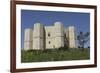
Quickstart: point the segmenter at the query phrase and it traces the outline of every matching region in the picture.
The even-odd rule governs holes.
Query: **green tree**
[[[88,42],[90,37],[89,38],[90,33],[88,32],[84,33],[82,32],[81,31],[77,37],[78,42],[80,49],[81,47],[83,51],[84,49],[84,45]]]

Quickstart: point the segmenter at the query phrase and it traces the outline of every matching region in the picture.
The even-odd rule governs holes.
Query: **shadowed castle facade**
[[[33,50],[31,49],[35,50],[38,50],[51,49],[63,47],[76,48],[77,48],[76,39],[76,31],[74,26],[71,26],[64,28],[63,24],[60,22],[55,22],[53,26],[44,26],[40,23],[36,23],[34,24],[34,28],[32,29],[29,28],[25,29],[24,36],[24,50]]]

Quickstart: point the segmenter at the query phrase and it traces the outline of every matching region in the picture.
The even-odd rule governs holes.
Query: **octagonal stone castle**
[[[29,28],[26,28],[24,32],[24,50],[40,50],[49,49],[53,49],[62,47],[77,48],[76,39],[76,31],[74,26],[70,26],[65,28],[61,22],[55,22],[53,26],[45,26],[40,23],[36,23],[35,22],[34,27],[33,29]]]

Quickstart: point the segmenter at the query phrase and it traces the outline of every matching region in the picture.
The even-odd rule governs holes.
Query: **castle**
[[[63,47],[76,48],[77,48],[76,39],[76,31],[74,26],[71,26],[64,28],[63,24],[60,22],[55,22],[53,26],[45,26],[40,23],[36,23],[35,22],[34,27],[33,29],[29,28],[25,29],[24,34],[24,50],[38,50],[51,49]]]

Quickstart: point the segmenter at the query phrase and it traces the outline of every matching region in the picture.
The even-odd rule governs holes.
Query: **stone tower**
[[[45,42],[44,39],[44,29],[43,25],[39,23],[35,23],[34,25],[33,36],[33,49],[36,50],[34,49],[38,50],[42,50],[46,47],[43,46],[45,45],[44,42]]]
[[[54,44],[55,46],[54,41],[54,26],[45,26],[45,41],[46,49],[53,49],[54,46],[55,48]]]
[[[54,25],[55,29],[54,33],[55,31],[54,36],[55,34],[55,47],[57,48],[64,47],[64,27],[62,23],[60,22],[55,22]]]
[[[24,36],[24,50],[28,50],[32,49],[32,44],[33,46],[32,42],[33,44],[32,39],[32,29],[25,29]]]
[[[67,29],[68,34],[67,32],[68,35],[67,38],[68,36],[68,42],[69,48],[77,48],[76,39],[77,39],[76,36],[75,31],[76,33],[75,28],[74,26],[69,26]]]

